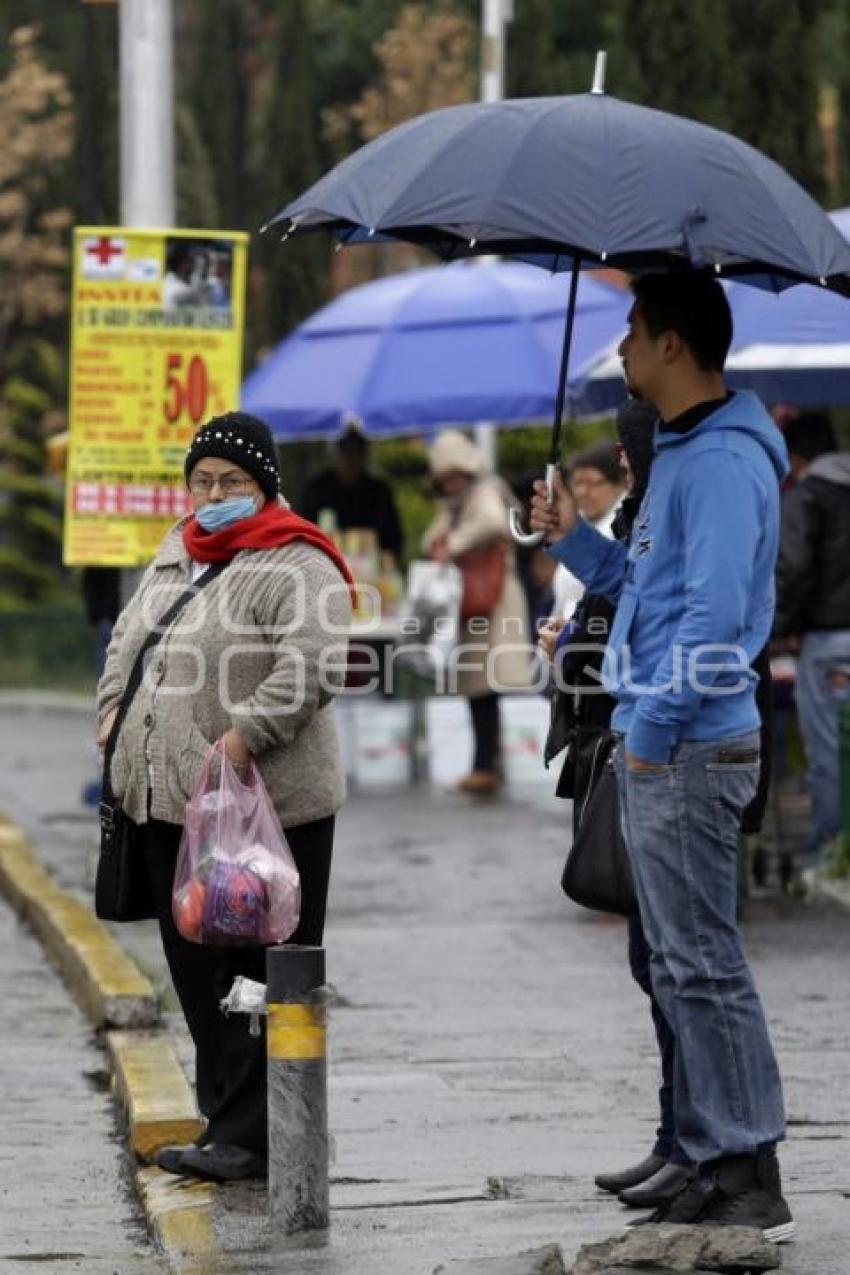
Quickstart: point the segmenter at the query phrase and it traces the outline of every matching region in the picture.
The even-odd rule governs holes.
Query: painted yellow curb
[[[213,1220],[213,1204],[216,1188],[213,1184],[190,1181],[148,1166],[136,1172],[136,1185],[147,1217],[156,1238],[164,1250],[170,1268],[185,1275],[208,1273],[214,1263],[216,1248]]]
[[[86,1014],[96,1026],[151,1026],[158,1020],[159,1012],[152,986],[107,930],[84,903],[60,888],[44,869],[20,829],[5,823],[0,829],[0,889],[36,932]]]
[[[107,1042],[114,1066],[117,1088],[128,1116],[131,1148],[142,1160],[150,1160],[163,1146],[193,1142],[203,1130],[194,1096],[169,1038],[163,1033],[145,1031],[113,1032],[108,1033]]]

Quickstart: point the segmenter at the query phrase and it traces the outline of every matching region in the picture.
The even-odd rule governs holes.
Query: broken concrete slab
[[[777,1269],[781,1264],[781,1257],[776,1246],[765,1240],[760,1231],[753,1228],[646,1225],[632,1229],[603,1241],[582,1246],[571,1275],[601,1275],[619,1269],[648,1271],[653,1265],[665,1273],[699,1271],[726,1272],[730,1275],[745,1275]]]

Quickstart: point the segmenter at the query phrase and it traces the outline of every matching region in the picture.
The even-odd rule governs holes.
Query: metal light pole
[[[168,228],[176,224],[175,175],[173,45],[174,41],[172,0],[120,0],[119,15],[120,179],[120,215],[123,226]],[[121,571],[122,604],[126,604],[141,579],[141,568]]]
[[[121,217],[123,225],[168,228],[175,223],[174,158],[173,23],[172,0],[120,0],[120,159]]]
[[[513,18],[513,0],[482,0],[482,30],[481,55],[480,99],[484,102],[493,102],[501,100],[504,95],[505,39],[505,27]]]
[[[497,102],[504,97],[505,27],[513,18],[513,0],[482,0],[482,10],[480,100],[484,102]],[[496,454],[495,429],[492,423],[482,422],[475,425],[475,440],[491,468],[495,468]]]

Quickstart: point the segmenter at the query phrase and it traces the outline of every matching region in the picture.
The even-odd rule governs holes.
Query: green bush
[[[34,689],[93,693],[96,683],[95,636],[80,611],[69,609],[45,609],[28,612],[10,610],[0,598],[0,689]]]

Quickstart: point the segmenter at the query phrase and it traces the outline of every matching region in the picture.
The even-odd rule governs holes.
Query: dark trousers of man
[[[653,1153],[673,1163],[686,1167],[690,1165],[688,1158],[678,1145],[675,1124],[675,1038],[653,992],[650,969],[651,955],[639,915],[635,915],[628,920],[628,956],[632,977],[649,998],[652,1018],[660,1055],[662,1078],[659,1094],[660,1116]]]
[[[473,771],[498,772],[501,765],[501,728],[499,698],[497,693],[492,692],[469,699],[474,739]]]
[[[198,1107],[209,1123],[202,1141],[230,1144],[261,1153],[268,1151],[265,1022],[259,1036],[250,1036],[248,1014],[224,1015],[218,1006],[238,974],[265,983],[265,948],[205,946],[185,940],[176,929],[172,914],[172,889],[182,827],[153,819],[137,828],[138,846],[146,861],[167,962],[196,1050],[196,1082]],[[301,877],[302,903],[300,923],[288,942],[309,945],[322,945],[335,820],[333,816],[284,831]]]

